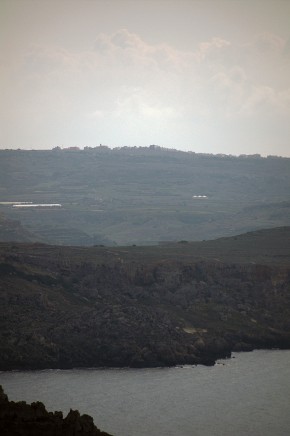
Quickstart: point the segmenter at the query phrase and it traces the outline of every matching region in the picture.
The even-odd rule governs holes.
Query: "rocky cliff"
[[[203,247],[203,257],[198,257],[193,244],[178,244],[158,250],[149,248],[129,247],[122,249],[67,247],[56,247],[37,244],[2,244],[0,248],[0,271],[1,277],[0,300],[0,369],[5,370],[25,368],[57,368],[115,366],[148,367],[181,364],[213,364],[217,358],[230,356],[232,350],[250,350],[254,348],[290,348],[290,266],[288,262],[289,250],[289,230],[283,232],[285,242],[277,245],[277,251],[266,248],[263,237],[247,237],[257,254],[250,259],[258,259],[262,253],[267,262],[257,264],[248,262],[251,251],[248,243],[243,244],[244,256],[238,239],[232,239],[231,251],[225,252],[225,248],[230,246],[229,242],[220,242],[223,252],[216,245],[212,256],[212,245],[207,254]]]
[[[3,391],[2,386],[0,386],[0,430],[1,436],[91,436],[110,436],[109,434],[101,431],[94,425],[93,420],[89,415],[80,415],[78,411],[71,410],[64,419],[62,412],[48,412],[42,402],[35,402],[30,405],[24,401],[18,402],[9,401],[7,396]]]

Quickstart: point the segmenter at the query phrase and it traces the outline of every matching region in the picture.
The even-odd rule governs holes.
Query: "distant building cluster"
[[[242,154],[238,155],[226,154],[217,153],[219,154],[209,153],[199,153],[192,151],[184,151],[172,148],[162,147],[158,145],[152,144],[148,146],[127,146],[117,147],[100,144],[100,145],[93,147],[88,146],[80,147],[76,146],[64,147],[57,146],[51,149],[54,151],[74,152],[87,151],[108,152],[117,151],[124,152],[137,151],[144,152],[142,151],[158,152],[181,153],[185,153],[195,157],[205,158],[210,157],[208,158],[214,157],[224,159],[277,159],[286,158],[281,156],[269,155],[265,157],[258,154]]]

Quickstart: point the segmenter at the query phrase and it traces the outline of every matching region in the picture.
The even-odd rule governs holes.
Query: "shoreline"
[[[192,368],[201,366],[212,367],[216,365],[221,361],[231,360],[237,358],[232,354],[237,353],[251,353],[257,351],[290,351],[290,345],[287,347],[270,347],[266,348],[256,347],[251,349],[245,350],[235,350],[231,351],[230,355],[223,355],[217,356],[214,361],[205,363],[201,362],[197,363],[178,363],[171,365],[155,365],[133,366],[73,366],[63,365],[65,366],[47,367],[31,367],[27,368],[23,367],[22,368],[4,369],[0,369],[0,373],[16,372],[14,373],[23,372],[32,372],[37,371],[41,372],[54,371],[88,370],[96,371],[97,370],[101,371],[114,370],[137,370],[160,369],[165,369],[182,368],[187,367]]]

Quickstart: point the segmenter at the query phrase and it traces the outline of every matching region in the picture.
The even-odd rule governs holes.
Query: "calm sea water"
[[[48,410],[61,410],[68,413],[70,407],[93,416],[98,427],[117,436],[194,436],[287,436],[290,432],[290,351],[255,351],[251,353],[235,353],[235,358],[218,362],[214,367],[191,367],[160,369],[115,369],[103,370],[97,369],[0,372],[0,382],[11,400],[43,401]]]

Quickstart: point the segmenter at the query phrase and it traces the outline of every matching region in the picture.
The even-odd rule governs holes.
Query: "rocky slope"
[[[9,401],[7,396],[3,391],[2,386],[0,386],[0,431],[2,436],[73,436],[110,436],[109,434],[101,431],[94,425],[93,420],[89,415],[80,415],[78,411],[71,410],[64,419],[62,412],[48,412],[42,402],[36,402],[29,405],[25,401],[19,402]]]
[[[289,228],[284,228],[246,234],[236,237],[196,244],[174,244],[163,247],[86,248],[76,247],[56,247],[37,244],[0,244],[0,312],[0,369],[7,370],[25,368],[60,368],[102,366],[120,366],[143,367],[183,364],[213,364],[217,358],[229,356],[232,350],[250,350],[254,348],[290,347],[290,297]]]

